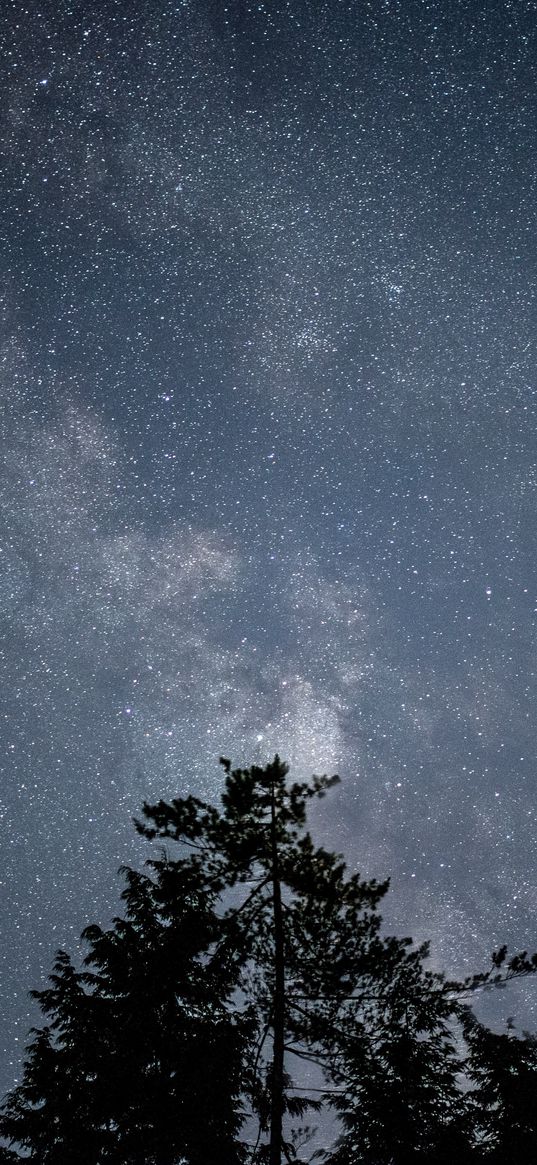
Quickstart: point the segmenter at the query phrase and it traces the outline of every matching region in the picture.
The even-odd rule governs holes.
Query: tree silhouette
[[[93,925],[83,932],[87,953],[82,970],[76,970],[68,955],[59,951],[48,988],[35,994],[47,1023],[33,1032],[22,1080],[5,1102],[0,1134],[27,1159],[45,1165],[247,1165],[299,1164],[307,1129],[301,1122],[322,1106],[339,1120],[340,1136],[324,1156],[328,1165],[435,1165],[484,1161],[504,1165],[510,1126],[527,1157],[535,1128],[531,1108],[536,1068],[535,1043],[495,1036],[481,1026],[462,1002],[474,990],[534,972],[537,961],[522,954],[507,962],[505,948],[493,955],[491,967],[459,984],[427,968],[428,945],[382,935],[379,907],[389,885],[348,873],[341,856],[314,845],[305,823],[310,799],[323,796],[338,778],[314,777],[310,783],[287,783],[287,768],[276,756],[269,766],[233,769],[224,758],[225,782],[220,809],[191,796],[146,806],[136,828],[149,839],[174,844],[173,857],[165,850],[141,872],[125,870],[124,912],[107,931]]]
[[[49,989],[34,993],[49,1023],[34,1032],[21,1085],[9,1096],[1,1126],[3,1135],[29,1152],[30,1159],[45,1165],[109,1162],[131,1165],[173,1165],[182,1158],[193,1165],[237,1165],[243,1159],[236,1135],[242,1119],[240,1106],[242,1049],[248,1031],[225,1006],[234,984],[209,966],[204,954],[221,932],[206,886],[198,879],[195,862],[150,862],[152,876],[126,870],[125,917],[116,919],[110,931],[88,926],[83,936],[89,948],[83,972],[76,972],[67,954],[59,952]]]
[[[332,1103],[342,1119],[344,1131],[330,1160],[333,1165],[353,1165],[373,1161],[378,1165],[415,1165],[469,1160],[471,1144],[464,1097],[460,1092],[459,1075],[463,1066],[455,1047],[452,1004],[445,994],[441,980],[424,973],[420,960],[428,953],[425,946],[418,951],[412,974],[394,978],[393,989],[386,994],[383,1013],[366,1025],[358,1014],[351,1015],[341,1042],[342,1058],[334,1077],[342,1086],[342,1093]]]
[[[467,1071],[474,1088],[469,1095],[469,1105],[475,1129],[475,1138],[480,1147],[482,1160],[489,1165],[510,1165],[514,1162],[534,1160],[537,1143],[537,1039],[527,1034],[523,1037],[516,1036],[513,1031],[495,1033],[478,1021],[469,1009],[463,1015],[464,1032],[469,1052]]]
[[[258,1045],[250,1080],[250,1099],[258,1116],[261,1135],[268,1132],[268,1144],[260,1143],[256,1156],[272,1165],[280,1165],[283,1152],[292,1153],[292,1144],[283,1139],[284,1112],[299,1115],[319,1103],[308,1097],[290,1096],[284,1065],[286,1039],[305,1038],[306,1026],[298,1011],[291,1017],[287,999],[311,967],[311,951],[304,952],[304,935],[300,936],[299,902],[313,889],[312,872],[317,873],[317,888],[321,889],[322,867],[329,855],[314,851],[309,835],[305,832],[306,802],[313,796],[321,796],[338,778],[315,777],[312,784],[286,784],[287,767],[277,757],[266,768],[232,769],[229,761],[221,759],[227,774],[221,812],[195,798],[144,806],[145,823],[137,823],[140,831],[150,838],[158,837],[194,847],[200,869],[204,869],[207,883],[224,895],[234,889],[249,886],[238,905],[229,906],[223,916],[223,937],[212,958],[214,967],[231,958],[239,969],[239,986],[257,1020]],[[267,1059],[263,1048],[270,1033],[272,1051]]]
[[[286,784],[287,768],[277,756],[266,768],[232,769],[229,760],[221,759],[226,775],[221,811],[194,798],[143,806],[145,821],[137,826],[147,837],[169,839],[195,847],[208,880],[218,878],[221,892],[242,884],[254,887],[224,915],[224,945],[241,954],[240,986],[257,1019],[258,1040],[252,1096],[260,1121],[260,1146],[256,1159],[275,1165],[293,1157],[293,1142],[283,1137],[283,1118],[319,1105],[305,1095],[299,1096],[288,1067],[298,1061],[319,1065],[324,1077],[320,1093],[341,1114],[348,1131],[337,1148],[340,1162],[424,1160],[470,1150],[457,1078],[460,1065],[454,1052],[453,1037],[459,993],[534,970],[536,964],[519,955],[501,970],[504,952],[493,958],[491,969],[460,983],[452,983],[424,968],[428,947],[414,948],[411,940],[380,937],[381,919],[376,909],[388,889],[388,882],[365,881],[348,873],[340,856],[315,846],[305,827],[308,800],[322,796],[339,778],[315,777],[311,783]],[[365,1149],[355,1149],[358,1129]]]

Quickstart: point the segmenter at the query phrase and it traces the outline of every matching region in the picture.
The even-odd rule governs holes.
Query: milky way
[[[147,856],[130,823],[145,796],[219,795],[221,752],[244,765],[280,753],[299,775],[338,771],[343,782],[315,813],[316,833],[369,876],[393,877],[386,917],[396,930],[432,939],[434,964],[456,973],[480,967],[495,945],[537,949],[535,858],[536,524],[537,9],[534,0],[416,0],[126,1],[5,3],[0,20],[4,91],[2,121],[0,404],[2,433],[0,600],[2,613],[1,870],[2,1089],[13,1083],[31,1015],[26,991],[43,983],[57,945],[74,951],[81,927],[118,910],[118,865]],[[536,989],[531,983],[508,1001],[519,1026],[531,1026],[537,1012]]]

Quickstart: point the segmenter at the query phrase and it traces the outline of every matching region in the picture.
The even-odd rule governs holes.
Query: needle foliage
[[[383,934],[379,909],[389,885],[349,872],[341,856],[315,844],[306,826],[310,800],[323,797],[339,778],[320,776],[308,782],[289,782],[287,766],[276,756],[270,764],[242,769],[221,758],[225,779],[219,807],[191,796],[144,806],[137,830],[160,848],[142,871],[124,870],[123,912],[107,931],[91,924],[83,934],[87,957],[78,970],[67,953],[59,951],[47,989],[34,993],[45,1021],[32,1032],[21,1082],[6,1099],[0,1124],[6,1161],[23,1159],[50,1165],[278,1165],[322,1159],[329,1165],[504,1164],[510,1135],[516,1135],[517,1153],[530,1160],[537,1134],[534,1098],[537,1071],[534,1040],[488,1032],[467,1007],[471,993],[535,971],[537,960],[522,953],[509,961],[505,947],[493,955],[490,968],[462,982],[449,981],[428,967],[428,946]],[[314,1122],[320,1123],[331,1146],[315,1152],[311,1141]]]

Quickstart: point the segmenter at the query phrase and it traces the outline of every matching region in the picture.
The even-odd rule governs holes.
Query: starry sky
[[[14,1082],[31,1017],[28,990],[43,983],[58,945],[74,951],[81,928],[118,910],[120,863],[139,864],[148,852],[130,824],[143,799],[187,794],[218,798],[221,753],[245,765],[281,753],[298,777],[337,770],[343,782],[314,813],[316,835],[369,877],[393,877],[384,915],[394,931],[432,939],[435,964],[457,974],[480,968],[495,945],[537,948],[535,709],[536,682],[537,6],[534,0],[105,0],[4,0],[1,16],[0,226],[1,634],[0,1092]],[[528,983],[509,1004],[522,1027],[537,1023],[537,987]]]

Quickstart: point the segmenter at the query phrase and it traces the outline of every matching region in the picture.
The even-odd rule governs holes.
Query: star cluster
[[[501,942],[535,949],[535,865],[536,527],[536,10],[531,0],[277,0],[273,3],[180,0],[6,3],[0,18],[0,45],[7,76],[0,134],[2,265],[0,305],[2,711],[1,730],[3,1081],[12,1084],[29,1021],[26,991],[44,981],[56,945],[73,947],[82,925],[117,910],[117,866],[146,856],[129,823],[145,796],[219,795],[219,753],[246,764],[280,752],[300,775],[338,770],[344,780],[314,819],[322,838],[370,876],[393,876],[388,925],[433,941],[434,960],[451,973],[473,969]],[[531,984],[509,1006],[531,1025],[536,995]]]

